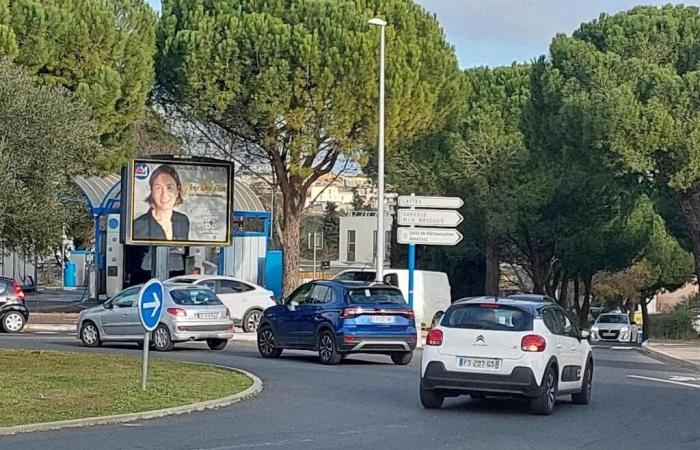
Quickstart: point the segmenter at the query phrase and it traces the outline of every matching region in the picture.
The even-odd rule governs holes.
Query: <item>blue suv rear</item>
[[[264,310],[257,333],[258,352],[265,358],[279,357],[284,349],[310,350],[318,352],[320,362],[324,364],[338,364],[344,355],[356,353],[388,354],[396,365],[405,365],[410,362],[416,345],[416,333],[414,312],[410,309],[399,290],[395,287],[379,283],[342,281],[332,280],[306,283],[298,288],[281,304]]]

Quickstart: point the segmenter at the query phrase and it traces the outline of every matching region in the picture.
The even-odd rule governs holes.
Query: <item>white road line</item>
[[[635,347],[627,346],[611,346],[613,347],[609,347],[613,350],[631,350],[635,349]]]
[[[630,378],[640,379],[645,380],[671,384],[700,389],[700,385],[664,379],[634,375],[626,375]]]
[[[244,444],[237,444],[228,446],[205,448],[199,448],[196,450],[228,450],[239,449],[252,448],[275,447],[282,447],[287,446],[293,444],[306,444],[316,442],[312,439],[299,439],[297,440],[285,440],[274,442],[267,442]]]

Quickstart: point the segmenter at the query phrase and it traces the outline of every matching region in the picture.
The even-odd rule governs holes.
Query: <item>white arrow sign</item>
[[[397,219],[399,225],[415,225],[441,227],[453,227],[458,225],[463,221],[463,217],[456,211],[452,210],[417,209],[415,210],[399,209]]]
[[[152,307],[151,313],[151,317],[154,317],[159,308],[161,304],[161,303],[158,297],[155,292],[152,294],[153,299],[151,302],[147,302],[142,305],[146,309],[151,309]]]
[[[460,242],[463,237],[461,233],[453,229],[425,228],[412,228],[398,227],[397,238],[398,243],[403,244],[436,245],[453,246]]]
[[[457,197],[445,197],[423,196],[398,196],[398,207],[405,207],[428,208],[437,208],[456,209],[461,207],[464,203],[462,199]]]

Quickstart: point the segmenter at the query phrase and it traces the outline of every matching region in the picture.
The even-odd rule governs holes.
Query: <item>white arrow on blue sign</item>
[[[153,331],[159,324],[163,308],[165,291],[161,282],[157,279],[152,279],[143,286],[139,292],[138,299],[138,308],[140,320],[146,331]]]

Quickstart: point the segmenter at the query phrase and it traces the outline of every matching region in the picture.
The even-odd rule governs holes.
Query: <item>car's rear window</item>
[[[191,278],[178,278],[174,280],[174,282],[181,283],[186,283],[190,284],[194,283],[195,279]]]
[[[348,294],[349,303],[357,305],[370,304],[407,304],[401,292],[397,289],[383,288],[370,288],[363,288],[351,289]]]
[[[221,305],[222,303],[218,297],[209,289],[177,289],[169,291],[174,302],[179,305]]]
[[[629,322],[628,317],[625,315],[601,315],[598,319],[598,323],[610,323],[614,324],[617,323],[621,323],[625,324]]]
[[[476,329],[510,331],[523,331],[532,330],[532,315],[526,311],[513,307],[505,306],[470,304],[468,305],[457,305],[452,307],[448,310],[440,323],[441,326],[452,328]]]

